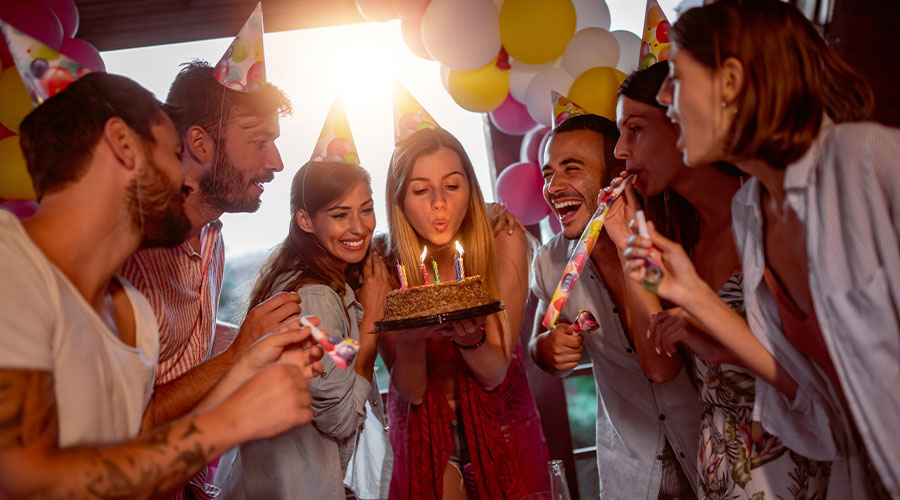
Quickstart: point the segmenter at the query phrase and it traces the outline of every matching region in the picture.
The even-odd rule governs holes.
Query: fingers
[[[324,373],[324,367],[321,363],[316,361],[308,364],[303,370],[304,375],[307,378],[312,378],[320,376]]]
[[[626,187],[623,192],[626,201],[626,205],[634,210],[640,209],[640,203],[638,199],[634,188],[634,184],[636,180],[636,175],[635,177],[631,177]]]
[[[295,292],[281,292],[274,295],[261,303],[254,308],[253,311],[259,311],[260,314],[265,314],[287,304],[295,304],[294,310],[299,310],[300,308],[301,298]]]

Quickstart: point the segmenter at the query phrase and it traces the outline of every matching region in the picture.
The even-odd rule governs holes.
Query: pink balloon
[[[520,160],[524,162],[529,162],[538,164],[542,163],[538,157],[538,152],[541,141],[545,135],[549,132],[550,128],[545,126],[539,126],[526,133],[521,144],[520,155]]]
[[[77,7],[74,0],[41,0],[38,2],[51,9],[58,19],[63,29],[64,36],[68,38],[74,37],[79,27],[79,16]]]
[[[356,5],[359,12],[366,20],[376,22],[385,22],[394,19],[396,15],[393,10],[390,0],[356,0]]]
[[[64,37],[62,25],[51,9],[41,4],[25,1],[1,1],[0,6],[0,19],[55,50],[60,50]]]
[[[13,213],[20,220],[26,219],[34,215],[38,208],[38,203],[30,200],[8,200],[0,204],[0,209],[7,210]]]
[[[389,0],[392,6],[392,10],[403,20],[412,21],[420,20],[426,7],[427,7],[431,0]]]
[[[543,187],[544,183],[540,168],[536,163],[518,162],[506,167],[497,178],[496,187],[496,193],[498,201],[505,205],[510,212],[517,217],[526,225],[536,224],[550,213],[550,208],[543,198]]]
[[[537,125],[531,117],[526,106],[517,101],[510,93],[501,105],[496,109],[489,113],[490,121],[501,131],[510,135],[523,135]]]
[[[421,32],[421,19],[411,20],[402,19],[401,22],[401,32],[404,40],[408,48],[417,56],[426,60],[434,60],[427,51],[424,45]]]
[[[59,52],[67,56],[91,70],[98,72],[105,72],[105,65],[98,50],[90,43],[80,39],[70,38],[63,41],[62,45]]]
[[[540,164],[546,161],[547,147],[551,136],[551,131],[548,130],[544,135],[540,142],[537,152],[539,161],[536,163]]]

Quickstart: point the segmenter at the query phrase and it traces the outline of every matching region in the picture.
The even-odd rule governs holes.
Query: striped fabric
[[[762,279],[765,265],[764,224],[760,202],[762,185],[754,177],[734,197],[732,209],[735,242],[742,262],[747,320],[753,332],[799,385],[793,401],[758,378],[753,416],[794,451],[814,459],[832,461],[829,498],[873,498],[864,492],[872,482],[864,473],[866,451],[892,499],[900,499],[900,451],[895,433],[900,425],[900,216],[900,131],[867,122],[824,126],[817,139],[802,158],[787,167],[784,180],[787,202],[806,228],[810,291],[821,331],[840,380],[840,390],[835,388],[822,368],[799,352],[783,335],[776,300]],[[856,449],[855,429],[861,437],[865,452]],[[851,415],[845,413],[841,393],[845,394]]]
[[[218,301],[223,282],[224,262],[224,245],[221,235],[221,222],[216,220],[203,227],[200,236],[201,248],[198,254],[187,241],[176,248],[154,248],[140,250],[125,263],[120,273],[146,296],[153,309],[159,323],[160,337],[159,359],[156,386],[168,383],[210,358],[214,338]],[[213,486],[206,484],[207,468],[204,467],[191,481],[190,486],[194,497],[200,499],[215,498],[217,489]],[[181,490],[171,498],[178,500],[186,498],[185,491]]]

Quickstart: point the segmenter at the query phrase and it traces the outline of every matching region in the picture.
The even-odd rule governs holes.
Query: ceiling
[[[223,37],[235,36],[254,8],[258,0],[75,0],[79,12],[80,24],[76,36],[93,44],[101,51]],[[266,0],[263,4],[265,31],[270,32],[364,22],[356,7],[356,0]]]

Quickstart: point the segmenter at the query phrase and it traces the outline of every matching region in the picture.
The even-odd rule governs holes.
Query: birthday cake
[[[386,300],[384,322],[425,317],[469,309],[496,303],[497,299],[491,296],[480,276],[471,276],[459,281],[452,281],[394,290],[388,293]]]

